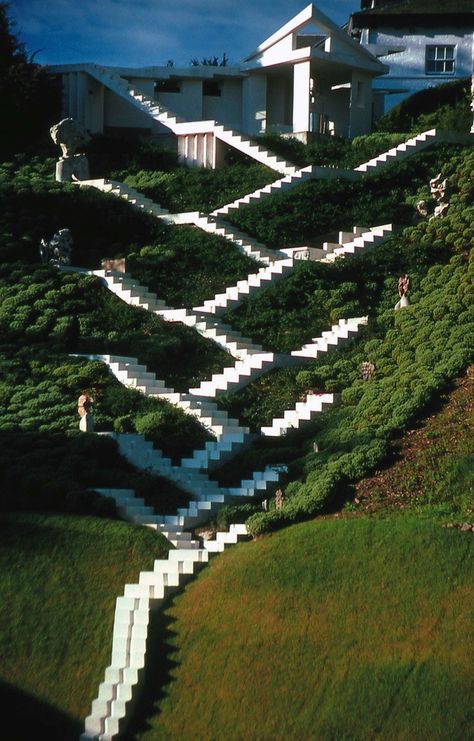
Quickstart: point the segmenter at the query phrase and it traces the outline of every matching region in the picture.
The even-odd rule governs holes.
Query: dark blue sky
[[[227,54],[231,62],[238,62],[261,42],[309,4],[303,0],[60,0],[10,0],[10,14],[16,21],[16,31],[30,53],[40,50],[34,60],[44,64],[55,64],[92,61],[112,65],[144,66],[166,64],[168,59],[173,59],[176,66],[187,66],[191,58]],[[360,0],[328,0],[314,4],[340,26],[346,21],[350,13],[360,9]]]

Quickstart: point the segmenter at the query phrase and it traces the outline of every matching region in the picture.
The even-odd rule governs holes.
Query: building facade
[[[387,74],[374,80],[374,95],[376,114],[381,115],[410,95],[424,89],[461,78],[470,77],[474,71],[474,0],[451,0],[444,2],[432,0],[361,0],[361,11],[352,15],[349,24],[349,32],[365,48],[390,67]]]
[[[327,133],[351,137],[370,132],[373,112],[372,81],[387,71],[387,67],[312,4],[311,4],[262,43],[237,66],[148,67],[139,69],[102,67],[91,63],[50,67],[51,72],[61,75],[63,87],[63,114],[79,121],[93,134],[114,131],[148,133],[177,138],[179,152],[185,162],[218,166],[223,146],[237,146],[239,131],[251,137],[269,131],[292,135],[306,141],[314,133]]]

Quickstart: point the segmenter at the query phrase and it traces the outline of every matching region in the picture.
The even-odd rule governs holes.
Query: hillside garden
[[[343,318],[368,315],[369,322],[355,342],[297,368],[268,374],[237,393],[222,395],[218,403],[255,432],[310,391],[340,393],[339,405],[278,439],[263,439],[212,474],[223,485],[234,484],[267,464],[286,463],[284,508],[262,512],[260,502],[221,509],[217,526],[244,520],[255,537],[297,522],[301,524],[224,556],[157,621],[154,631],[169,626],[178,634],[169,644],[155,643],[164,671],[151,665],[147,694],[132,728],[137,739],[182,737],[239,738],[255,727],[258,738],[301,738],[317,732],[320,738],[465,738],[471,727],[467,716],[470,574],[470,542],[440,525],[473,517],[473,500],[468,433],[451,419],[453,435],[463,439],[438,476],[432,498],[421,496],[410,516],[359,518],[354,498],[358,482],[390,461],[397,439],[435,408],[436,402],[473,361],[472,259],[474,202],[472,146],[441,145],[358,181],[313,181],[256,205],[243,207],[231,218],[238,227],[274,248],[334,241],[338,230],[394,222],[397,233],[374,250],[333,264],[299,263],[290,276],[223,317],[225,321],[266,348],[289,353]],[[171,306],[191,308],[259,268],[226,240],[187,226],[169,226],[109,194],[54,181],[54,160],[40,147],[41,154],[10,154],[0,166],[0,473],[2,694],[11,704],[11,738],[29,710],[24,739],[40,728],[60,741],[76,737],[109,657],[113,601],[125,583],[166,553],[170,545],[151,531],[119,522],[112,502],[94,492],[96,487],[132,488],[160,513],[173,513],[190,498],[170,482],[128,465],[110,436],[78,433],[77,397],[85,391],[93,397],[96,431],[141,432],[176,463],[212,437],[193,417],[160,400],[123,387],[102,364],[79,355],[110,354],[134,356],[169,385],[182,392],[235,361],[192,330],[118,301],[95,276],[62,272],[39,263],[38,242],[66,225],[74,237],[73,264],[96,270],[104,258],[126,257],[128,271]],[[276,173],[236,156],[219,172],[178,167],[175,156],[149,141],[115,142],[104,137],[93,140],[89,152],[93,174],[122,180],[173,211],[209,211],[273,181]],[[407,138],[420,121],[403,113],[384,131],[349,142],[320,141],[308,148],[292,140],[265,140],[297,164],[331,164],[350,168]],[[449,179],[449,211],[442,219],[414,221],[414,203],[429,197],[428,180],[439,172]],[[405,272],[411,276],[410,307],[394,313],[398,277]],[[66,329],[69,316],[79,317],[78,344],[71,348]],[[360,369],[363,361],[374,363],[373,379],[363,382]],[[166,685],[157,720],[151,708]],[[341,522],[327,515],[344,507]],[[257,692],[248,677],[261,677]],[[299,522],[323,514],[315,524]],[[309,685],[314,700],[305,706]],[[169,676],[176,651],[180,659]]]

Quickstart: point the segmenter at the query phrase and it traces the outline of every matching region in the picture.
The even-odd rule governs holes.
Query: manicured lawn
[[[170,671],[163,686],[159,686],[156,665],[154,694],[130,737],[144,741],[198,738],[215,741],[223,739],[304,739],[362,741],[373,738],[417,741],[473,738],[472,693],[474,686],[471,651],[474,620],[473,534],[443,528],[434,513],[423,516],[394,515],[384,519],[364,518],[315,521],[295,526],[261,540],[235,548],[217,559],[167,610],[168,629],[165,650]]]
[[[147,529],[116,521],[85,517],[22,513],[0,514],[0,702],[3,708],[0,737],[6,741],[28,740],[41,737],[61,741],[77,739],[110,659],[115,598],[123,593],[124,583],[137,581],[140,570],[151,568],[155,558],[166,557],[168,545],[164,538]]]

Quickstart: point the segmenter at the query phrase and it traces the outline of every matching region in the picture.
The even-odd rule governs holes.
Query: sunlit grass
[[[137,738],[148,741],[159,739],[304,739],[365,741],[369,739],[467,739],[474,733],[470,712],[474,677],[468,645],[472,645],[474,618],[473,598],[472,535],[444,529],[435,517],[393,516],[385,519],[329,520],[299,525],[226,553],[212,564],[168,610],[170,636],[169,659],[176,664],[150,719],[141,718]]]
[[[165,557],[167,542],[149,530],[121,522],[85,517],[14,513],[0,515],[0,699],[8,709],[3,716],[0,737],[6,741],[39,737],[42,730],[47,737],[64,741],[77,738],[110,658],[115,599],[122,593],[125,583],[137,581],[140,570],[152,568],[154,558]]]

